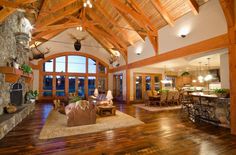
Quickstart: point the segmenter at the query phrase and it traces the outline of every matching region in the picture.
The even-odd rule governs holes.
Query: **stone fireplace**
[[[29,60],[30,52],[26,45],[24,40],[28,38],[23,35],[18,33],[23,29],[22,24],[22,19],[25,15],[21,12],[16,12],[8,17],[3,23],[0,23],[0,68],[6,68],[14,71],[11,74],[11,80],[6,80],[9,79],[9,75],[8,71],[3,72],[1,69],[0,76],[0,139],[2,138],[12,129],[26,117],[30,112],[34,110],[34,104],[26,103],[25,96],[28,91],[32,89],[32,84],[26,80],[28,80],[29,75],[24,75],[23,72],[18,69],[14,69],[14,66],[9,66],[9,59],[16,59],[20,65],[25,64],[29,64]],[[17,111],[12,114],[8,114],[3,110],[8,104],[12,104],[17,106]],[[20,39],[23,38],[23,41]],[[30,33],[29,36],[30,38]]]
[[[21,106],[22,104],[23,103],[24,103],[23,91],[23,87],[22,84],[17,82],[18,83],[13,83],[10,87],[10,103],[14,104],[16,106]]]

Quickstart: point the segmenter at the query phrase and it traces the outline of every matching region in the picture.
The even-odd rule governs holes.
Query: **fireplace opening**
[[[23,87],[21,83],[15,83],[11,85],[10,92],[10,100],[11,104],[14,104],[16,106],[21,106],[23,102]]]

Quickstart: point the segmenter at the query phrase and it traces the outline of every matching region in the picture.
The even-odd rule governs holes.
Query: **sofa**
[[[106,94],[99,94],[96,98],[95,96],[91,96],[89,97],[89,101],[94,103],[98,106],[103,105],[110,105],[111,107],[112,103],[113,105],[112,100],[108,100],[106,97]]]
[[[65,107],[65,111],[67,118],[67,125],[68,127],[77,126],[93,124],[97,123],[96,122],[96,108],[94,104],[89,102],[85,100],[82,100],[75,103],[71,103],[69,104]]]

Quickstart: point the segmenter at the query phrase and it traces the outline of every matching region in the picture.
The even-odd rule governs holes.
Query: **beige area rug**
[[[145,104],[134,104],[133,106],[143,109],[149,111],[154,112],[163,111],[174,110],[182,108],[181,107],[181,105],[175,106],[162,107],[156,106],[145,106]]]
[[[113,129],[126,127],[140,125],[145,123],[133,117],[123,113],[117,110],[115,116],[101,117],[97,117],[96,124],[73,127],[67,127],[66,124],[67,120],[66,115],[60,114],[59,112],[52,110],[49,115],[40,133],[39,139],[50,139],[54,138],[61,137],[76,135],[91,133],[92,133],[109,130]]]

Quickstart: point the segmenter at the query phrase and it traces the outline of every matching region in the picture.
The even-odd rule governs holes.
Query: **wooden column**
[[[228,44],[229,57],[230,83],[230,108],[231,134],[232,134],[236,135],[236,79],[235,81],[236,75],[236,36],[235,29],[236,23],[235,25],[236,18],[235,20],[236,14],[236,5],[234,1],[235,0],[220,0],[220,3],[222,8],[227,22],[228,28],[228,34],[229,46]]]
[[[229,61],[230,79],[230,102],[231,126],[231,133],[235,135],[236,135],[236,79],[235,81],[236,77],[236,45],[235,32],[234,27],[230,27],[232,28],[229,28],[229,42],[230,40],[229,49]]]
[[[130,69],[126,68],[126,103],[129,104],[130,104]]]

